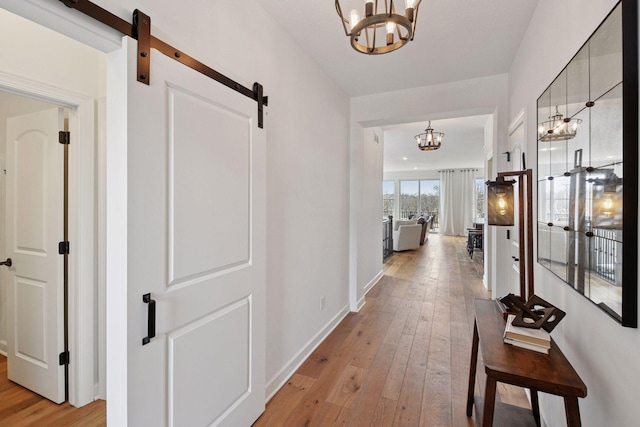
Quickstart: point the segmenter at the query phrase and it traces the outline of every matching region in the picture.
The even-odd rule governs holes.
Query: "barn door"
[[[265,401],[265,198],[265,131],[258,128],[256,102],[152,50],[150,86],[136,82],[136,42],[125,37],[124,49],[128,69],[126,82],[127,174],[127,353],[127,419],[130,426],[205,426],[209,425],[248,426],[263,412]],[[155,313],[155,335],[144,345],[142,340],[149,335]]]

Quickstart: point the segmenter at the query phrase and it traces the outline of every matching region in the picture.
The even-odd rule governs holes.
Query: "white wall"
[[[588,397],[579,400],[582,423],[585,427],[614,426],[629,426],[638,424],[636,397],[640,394],[640,366],[637,356],[640,352],[640,330],[624,328],[597,307],[536,263],[536,294],[566,311],[567,315],[552,335],[588,387]],[[529,164],[535,168],[536,139],[536,100],[616,4],[617,0],[590,0],[587,8],[583,0],[566,0],[561,2],[550,0],[540,0],[510,71],[510,118],[514,118],[524,106],[527,111],[527,134]],[[565,426],[564,407],[561,398],[540,394],[541,411],[547,426]]]
[[[138,8],[151,17],[153,34],[179,49],[183,50],[216,70],[249,87],[256,81],[262,83],[269,102],[265,117],[265,129],[267,133],[267,345],[266,375],[268,396],[276,391],[296,367],[348,311],[349,167],[349,99],[255,1],[220,0],[213,3],[201,0],[184,1],[179,3],[139,0],[136,4],[123,0],[103,0],[94,2],[130,22],[133,9]],[[73,23],[84,22],[90,33],[98,33],[97,41],[90,41],[97,47],[109,46],[108,41],[117,42],[117,36],[60,3],[47,0],[28,0],[19,4],[2,0],[0,4],[32,14],[32,19],[62,28],[56,20],[47,18],[43,12],[49,10],[68,17]],[[87,34],[87,30],[61,29],[70,34]],[[320,297],[325,299],[325,308],[321,310]]]
[[[507,142],[508,110],[508,76],[503,74],[438,85],[352,98],[351,103],[351,153],[357,155],[356,159],[368,157],[359,150],[370,150],[373,157],[379,148],[374,145],[366,143],[367,128],[394,124],[487,114],[492,114],[492,123],[495,131],[490,133],[490,148],[485,147],[485,152],[499,152],[497,146],[506,147]],[[370,208],[380,201],[382,174],[359,161],[352,161],[352,182],[351,187],[352,195],[358,194],[361,200],[358,204],[352,202],[351,223],[357,226],[357,221],[367,221],[373,223],[380,220],[381,208],[375,212]],[[351,302],[359,301],[363,298],[366,286],[376,279],[376,272],[380,270],[363,265],[364,260],[378,259],[382,247],[375,245],[366,246],[355,242],[352,229],[351,259],[352,273],[350,278]],[[371,191],[363,191],[360,182],[366,182]],[[384,179],[398,179],[396,175],[386,174]],[[429,176],[419,171],[422,176]],[[352,274],[356,270],[360,274]]]
[[[363,306],[365,293],[373,287],[382,276],[382,178],[384,135],[380,128],[367,128],[362,130],[362,138],[358,138],[357,143],[351,145],[351,197],[350,201],[351,209],[350,215],[352,227],[351,231],[351,248],[356,251],[356,255],[351,258],[351,280],[357,283],[357,289],[351,289],[351,311],[357,311]]]
[[[96,98],[104,91],[104,58],[93,49],[76,42],[63,35],[53,33],[49,30],[1,9],[3,5],[0,1],[0,49],[3,53],[3,59],[0,67],[2,72],[50,85],[63,88],[69,91]]]

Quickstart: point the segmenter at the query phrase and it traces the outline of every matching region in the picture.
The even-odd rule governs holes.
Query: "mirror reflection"
[[[622,262],[623,228],[623,147],[622,8],[620,3],[540,97],[537,102],[538,130],[538,262],[619,321],[623,319],[623,267]]]

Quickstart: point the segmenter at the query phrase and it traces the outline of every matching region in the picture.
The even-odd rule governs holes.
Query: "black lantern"
[[[514,192],[513,185],[516,180],[505,180],[503,176],[499,176],[496,181],[486,181],[488,187],[487,196],[487,219],[489,225],[506,226],[514,226]]]

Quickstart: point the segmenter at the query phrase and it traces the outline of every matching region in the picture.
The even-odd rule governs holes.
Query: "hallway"
[[[366,303],[359,313],[350,313],[269,402],[265,412],[253,426],[439,426],[471,426],[475,424],[465,413],[473,321],[473,299],[488,297],[479,270],[467,253],[465,238],[432,235],[424,246],[414,251],[396,253],[384,264],[384,276],[366,296]],[[529,406],[522,389],[499,384],[500,400],[516,405]]]

